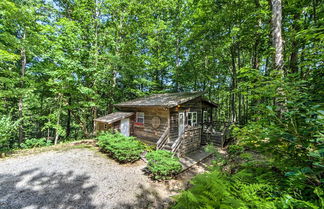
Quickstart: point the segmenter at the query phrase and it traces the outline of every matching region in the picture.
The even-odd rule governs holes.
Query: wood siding
[[[211,105],[203,101],[201,97],[197,98],[189,101],[183,104],[179,105],[179,107],[175,107],[170,109],[170,141],[175,141],[178,137],[178,118],[179,112],[183,111],[183,112],[187,113],[188,112],[197,112],[197,126],[200,126],[202,122],[203,118],[203,110],[206,110],[213,107]],[[185,117],[185,124],[187,124],[187,114]]]
[[[115,122],[111,124],[108,124],[104,122],[95,121],[96,130],[95,128],[96,133],[100,132],[101,131],[108,131],[110,129],[115,129],[119,131],[121,130],[119,130],[120,128],[120,121]],[[107,124],[106,127],[105,129],[105,124]]]
[[[135,108],[125,107],[121,107],[118,109],[122,111],[133,112],[144,112],[144,124],[142,125],[136,125],[136,116],[132,116],[134,120],[131,120],[132,128],[131,135],[132,135],[141,139],[147,140],[156,143],[163,133],[168,126],[169,122],[169,110],[165,108],[159,107],[155,107]],[[160,123],[159,127],[155,128],[153,128],[152,124],[152,120],[155,116],[160,118]]]

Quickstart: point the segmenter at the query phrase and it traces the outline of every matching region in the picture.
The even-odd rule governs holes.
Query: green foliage
[[[250,153],[242,153],[238,156],[241,158],[245,160],[252,160],[253,159],[253,155]]]
[[[248,183],[242,179],[251,179],[248,181],[254,181],[254,174],[248,170],[243,171],[238,175],[232,176],[228,176],[217,169],[208,173],[198,175],[191,181],[192,187],[188,190],[183,192],[178,196],[176,198],[176,203],[172,208],[178,209],[213,208],[233,208],[231,209],[240,208],[255,208],[262,209],[266,208],[270,209],[293,208],[298,208],[319,209],[322,204],[318,201],[307,201],[300,199],[295,199],[289,195],[285,194],[285,191],[277,190],[276,185],[271,184],[270,182],[260,183]]]
[[[227,150],[230,155],[237,155],[241,154],[244,150],[244,148],[242,146],[238,145],[229,145]]]
[[[283,200],[297,208],[298,201],[315,202],[318,198],[314,191],[323,181],[324,129],[323,100],[323,8],[321,1],[306,1],[296,0],[282,1],[282,29],[285,46],[283,52],[284,72],[280,78],[273,62],[273,46],[269,36],[273,30],[271,22],[271,4],[266,0],[217,1],[211,0],[195,1],[173,0],[166,1],[114,0],[60,0],[50,1],[36,0],[30,1],[0,0],[0,115],[12,114],[12,121],[19,121],[20,129],[8,119],[0,118],[0,150],[7,151],[26,139],[46,137],[65,139],[75,138],[90,138],[93,131],[93,119],[114,111],[113,105],[118,102],[153,93],[185,91],[206,91],[208,98],[219,104],[213,116],[219,120],[236,122],[233,133],[238,143],[229,147],[230,163],[236,163],[231,170],[234,174],[254,178],[256,182],[244,180],[250,184],[264,184],[269,180],[279,190],[288,193]],[[227,166],[225,160],[217,158],[218,164]],[[246,154],[246,150],[253,150],[258,156]],[[284,194],[275,196],[282,198]]]
[[[192,186],[189,190],[185,191],[180,195],[176,198],[177,202],[173,208],[176,209],[185,209],[208,208],[238,208],[242,205],[241,201],[237,200],[229,191],[230,185],[225,176],[217,170],[210,173],[201,174],[195,177],[192,181]]]
[[[0,153],[9,151],[12,147],[11,146],[12,143],[10,143],[14,137],[13,133],[17,127],[17,122],[12,122],[11,117],[6,116],[2,116],[1,118],[0,116]]]
[[[192,181],[192,186],[189,190],[184,192],[176,198],[177,202],[173,208],[185,209],[204,208],[261,208],[275,208],[274,203],[265,201],[272,194],[268,191],[272,188],[268,185],[264,184],[251,184],[249,185],[243,184],[238,181],[234,181],[220,172],[219,170],[215,170],[210,173],[201,174],[195,177]]]
[[[152,174],[154,179],[168,179],[177,174],[182,170],[182,166],[178,158],[172,156],[172,153],[168,151],[164,150],[159,150],[150,152],[145,156],[148,161],[148,169]]]
[[[21,146],[21,148],[25,149],[38,147],[49,146],[53,145],[53,142],[50,140],[44,139],[46,138],[31,138],[33,139],[28,139],[23,142],[20,146]]]
[[[118,132],[116,133],[107,132],[103,132],[97,137],[98,143],[97,143],[99,147],[100,147],[102,151],[106,152],[120,163],[134,162],[140,159],[140,154],[144,151],[144,147],[141,142],[140,142],[133,137],[127,137]]]

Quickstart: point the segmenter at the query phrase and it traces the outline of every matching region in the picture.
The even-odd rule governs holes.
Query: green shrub
[[[251,178],[250,182],[254,181],[253,174],[245,170],[240,176],[235,177],[226,175],[217,169],[209,173],[200,174],[193,178],[191,188],[183,192],[178,196],[176,198],[176,204],[171,208],[178,209],[214,208],[224,208],[233,209],[238,208],[273,209],[297,208],[314,209],[323,208],[321,195],[323,195],[323,191],[318,187],[316,191],[313,192],[318,196],[317,200],[310,201],[308,200],[302,200],[303,197],[296,199],[290,195],[286,194],[271,183],[247,183],[246,181],[242,181],[241,178]]]
[[[53,144],[53,142],[44,138],[31,138],[33,139],[29,139],[25,140],[25,142],[21,144],[21,148],[24,148],[25,149],[38,147],[49,146]]]
[[[316,209],[323,208],[323,192],[322,188],[318,187],[313,191],[312,198],[301,196],[278,185],[282,182],[277,182],[270,179],[274,173],[261,167],[259,170],[252,170],[244,169],[234,175],[229,175],[223,172],[216,166],[215,169],[208,173],[200,174],[193,178],[191,182],[192,186],[188,190],[184,191],[176,197],[176,203],[172,208],[178,209],[213,208],[226,208],[233,209],[237,208],[274,209],[288,209],[295,208]],[[261,179],[262,170],[266,176]],[[263,181],[267,179],[269,181]]]
[[[237,155],[243,152],[244,150],[245,149],[241,146],[237,145],[229,145],[228,149],[228,153],[231,155]]]
[[[245,152],[247,153],[242,153],[238,156],[241,156],[239,157],[245,160],[253,160],[253,155],[250,153],[249,153]]]
[[[0,116],[0,154],[3,152],[8,152],[12,147],[12,142],[13,134],[18,124],[18,122],[12,122],[10,117],[6,116],[2,116],[1,118]]]
[[[106,152],[112,157],[121,163],[134,162],[140,159],[140,154],[144,151],[144,147],[141,142],[140,142],[133,137],[127,137],[119,133],[115,133],[105,132],[98,136],[98,145],[101,149],[102,151]]]
[[[150,152],[145,156],[148,161],[148,167],[149,171],[153,174],[153,178],[156,179],[168,179],[172,177],[173,175],[177,174],[182,170],[182,166],[178,158],[172,156],[172,153],[168,151],[162,150],[159,150]]]
[[[222,173],[217,170],[215,171],[198,175],[191,180],[192,186],[189,190],[183,192],[178,196],[176,198],[176,204],[171,208],[178,209],[185,209],[208,208],[239,208],[244,205],[240,200],[234,197],[230,192],[231,184]]]

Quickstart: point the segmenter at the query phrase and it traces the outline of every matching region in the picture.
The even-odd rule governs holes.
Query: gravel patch
[[[80,208],[90,209],[99,208],[165,208],[167,204],[170,200],[169,196],[173,195],[163,183],[152,182],[144,173],[142,169],[146,166],[142,161],[132,164],[121,165],[97,152],[89,149],[73,149],[64,151],[51,151],[32,155],[6,159],[0,161],[0,208],[12,209],[29,208],[27,209],[53,208],[57,209]]]

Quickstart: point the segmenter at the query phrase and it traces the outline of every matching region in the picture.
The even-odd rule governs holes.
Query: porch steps
[[[172,151],[172,146],[174,142],[169,142],[165,144],[162,148],[163,150]]]
[[[214,154],[205,151],[203,147],[201,147],[201,148],[193,152],[189,153],[184,156],[179,158],[180,162],[182,165],[182,171],[180,172],[183,172],[187,170],[193,166],[199,163],[205,159],[213,155]]]

